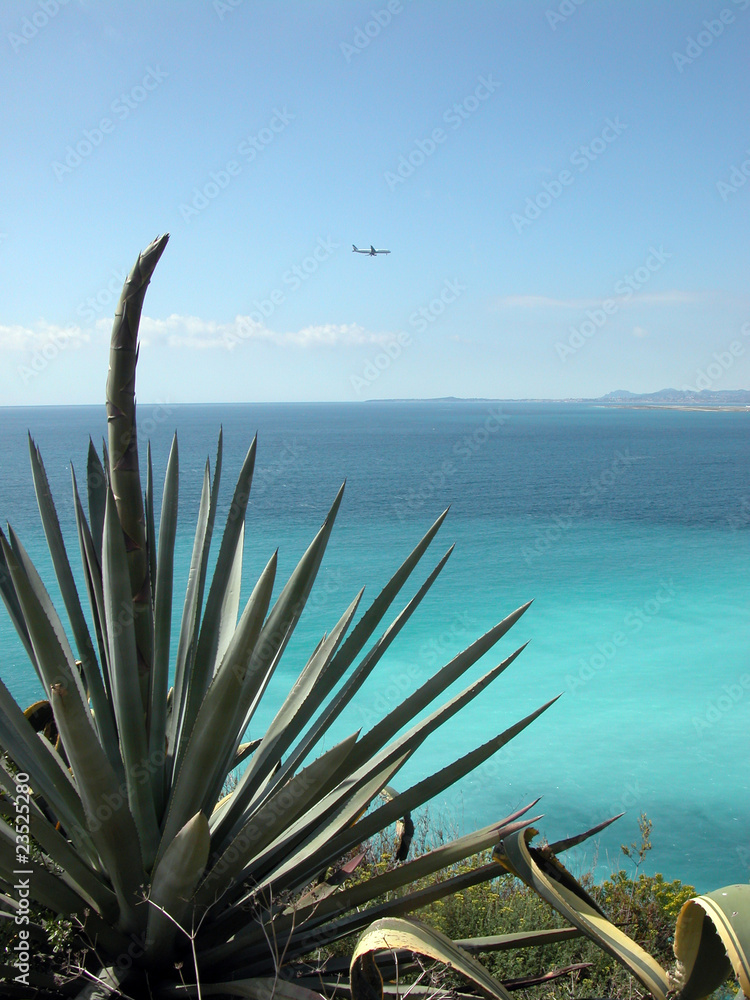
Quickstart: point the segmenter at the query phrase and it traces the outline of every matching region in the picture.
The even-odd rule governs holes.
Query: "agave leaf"
[[[60,654],[60,668],[67,672],[66,676],[72,683],[74,678],[84,700],[85,695],[75,664],[75,660],[66,633],[42,580],[13,529],[9,525],[9,546],[4,537],[0,538],[6,561],[21,609],[45,690],[49,691],[50,677],[59,677],[53,661]]]
[[[255,752],[261,743],[261,739],[255,739],[239,745],[235,754],[231,770],[233,770],[246,760],[250,756]]]
[[[190,733],[203,697],[221,659],[221,639],[224,632],[224,649],[227,643],[226,634],[230,635],[236,624],[236,616],[239,603],[239,587],[241,570],[244,523],[254,469],[257,438],[251,443],[237,481],[207,599],[197,644],[195,659],[191,673],[185,714],[184,729]]]
[[[343,495],[343,484],[321,528],[303,555],[272,608],[258,638],[257,649],[252,658],[248,671],[252,678],[263,676],[258,686],[258,696],[270,678],[271,669],[263,671],[267,667],[274,669],[301,615],[320,566]],[[223,811],[220,822],[220,837],[233,836],[241,822],[244,809],[255,790],[246,770],[235,791],[232,800],[227,809]],[[240,738],[246,727],[258,702],[256,697],[242,727],[234,727]]]
[[[136,424],[135,379],[138,350],[138,330],[143,302],[152,273],[166,246],[169,236],[165,235],[153,241],[139,256],[125,283],[115,312],[110,345],[110,361],[106,389],[109,453],[109,485],[117,506],[117,515],[124,538],[138,660],[143,711],[147,713],[153,653],[153,615],[144,509],[139,467]]]
[[[210,495],[210,501],[207,520],[202,562],[200,567],[199,598],[192,651],[191,672],[190,680],[192,684],[192,674],[194,667],[194,658],[197,654],[197,648],[199,641],[200,611],[203,601],[208,565],[208,560],[215,522],[216,513],[218,505],[219,489],[223,464],[223,427],[220,428],[217,444],[217,449]]]
[[[143,683],[149,680],[150,672],[144,676],[142,670],[143,660],[138,656],[136,632],[133,619],[133,605],[129,591],[125,548],[114,500],[110,492],[107,499],[103,545],[103,586],[115,710],[130,806],[140,834],[144,867],[150,871],[159,841],[159,832],[150,777],[154,759],[160,760],[163,753],[149,757],[143,701],[141,697]]]
[[[393,868],[360,884],[349,887],[333,899],[317,907],[315,914],[310,916],[313,924],[329,919],[331,915],[359,908],[375,899],[382,898],[404,886],[429,877],[492,846],[516,829],[523,829],[540,817],[519,819],[537,803],[533,802],[501,820],[432,850],[409,862]],[[495,862],[430,887],[436,889],[450,881],[467,880],[472,884],[474,878],[479,882],[505,874]]]
[[[509,666],[525,647],[522,646],[510,656],[418,723],[388,746],[373,754],[373,759],[389,759],[407,746],[412,751],[422,744],[426,738],[477,696]],[[356,767],[357,759],[362,757],[360,741],[355,749],[351,766]],[[334,775],[331,780],[333,784],[339,779],[340,775]]]
[[[596,825],[592,828],[580,834],[553,843],[538,849],[543,852],[555,855],[559,854],[576,846],[599,833],[625,814],[620,813]]]
[[[408,748],[401,748],[401,755],[393,755],[387,759],[375,759],[337,784],[333,790],[321,794],[320,785],[316,798],[301,811],[293,807],[297,817],[281,825],[281,831],[266,848],[256,850],[250,864],[243,873],[243,878],[256,887],[269,884],[279,878],[292,858],[307,856],[308,850],[304,845],[324,830],[329,838],[335,831],[351,825],[380,791],[382,784],[376,785],[383,775],[393,776],[411,754]],[[293,786],[304,796],[303,775],[314,768],[317,776],[320,758],[297,776],[301,780]],[[352,752],[352,741],[347,739],[348,753]],[[279,803],[284,799],[283,790],[279,793]],[[336,760],[337,756],[332,750],[330,760]],[[323,775],[323,789],[329,783]],[[318,866],[316,873],[324,866]]]
[[[577,927],[601,948],[610,954],[644,985],[659,1000],[664,1000],[669,986],[667,975],[651,956],[608,920],[598,905],[578,884],[557,859],[542,852],[530,849],[528,843],[537,831],[531,829],[512,835],[503,841],[503,854],[496,857],[499,861],[549,903],[571,924]]]
[[[30,780],[33,790],[38,792],[69,831],[83,830],[85,823],[83,807],[69,771],[60,757],[47,740],[40,740],[5,685],[0,678],[0,744],[21,771],[33,776]]]
[[[87,907],[88,901],[80,896],[61,878],[49,871],[31,856],[24,856],[24,868],[28,869],[29,876],[26,882],[26,887],[33,899],[57,913],[80,913]],[[14,870],[18,867],[17,854],[17,835],[15,829],[0,818],[0,872],[3,878],[12,885],[15,879]]]
[[[153,590],[156,578],[156,560],[157,556],[156,541],[153,484],[153,470],[151,444],[149,439],[147,446],[147,475],[145,499],[146,536],[149,577],[151,589],[151,596],[153,602]],[[151,684],[153,685],[153,678]]]
[[[591,967],[592,962],[582,962],[552,969],[551,971],[534,975],[502,980],[502,987],[511,992],[545,984]],[[383,955],[377,957],[376,964],[384,979],[391,979],[408,972],[417,971],[420,965],[409,951],[391,953],[391,962],[383,961]],[[404,988],[393,982],[383,982],[383,996],[399,1000]],[[421,997],[429,997],[435,995],[435,986],[415,984],[409,987],[409,993]],[[451,996],[457,1000],[476,1000],[476,994],[455,991],[451,990]],[[327,976],[321,985],[335,990],[337,984],[326,968]]]
[[[185,717],[187,710],[197,645],[199,638],[199,624],[209,557],[217,506],[223,454],[223,429],[220,429],[213,478],[211,482],[209,466],[207,461],[197,524],[180,634],[175,675],[175,692],[170,756],[174,757],[168,765],[174,778],[191,732],[191,726],[187,724]]]
[[[109,713],[113,714],[115,730],[117,724],[114,718],[114,699],[112,689],[110,657],[107,629],[101,564],[99,560],[101,555],[102,538],[99,539],[99,556],[97,556],[94,542],[83,509],[78,491],[75,474],[72,472],[76,519],[85,580],[100,653],[100,660]],[[111,748],[107,747],[110,757],[110,761],[116,772],[124,778],[124,771],[118,745],[116,755],[112,757]]]
[[[357,624],[336,655],[326,682],[327,688],[325,694],[329,693],[364,647],[386,613],[391,604],[424,553],[448,514],[447,508],[437,519],[394,574]]]
[[[96,899],[68,871],[60,868],[53,870],[38,862],[36,858],[27,858],[24,854],[20,863],[29,871],[11,869],[5,866],[13,863],[10,851],[5,854],[5,847],[0,843],[0,880],[4,879],[11,884],[16,875],[31,875],[39,868],[53,878],[46,891],[47,900],[52,894],[56,894],[56,902],[53,908],[58,912],[66,912],[66,908],[72,906],[72,912],[78,913],[88,908],[100,915],[101,911]],[[15,815],[8,799],[0,799],[0,814],[7,820],[12,834]],[[107,912],[107,922],[115,923],[119,910],[115,896],[110,892],[112,906]],[[29,828],[32,837],[39,829],[39,823],[30,821]],[[17,838],[14,833],[14,841],[16,852],[18,851]],[[76,852],[71,850],[71,857],[77,857]],[[14,863],[19,864],[18,852]],[[98,889],[107,888],[99,883]],[[5,835],[0,832],[0,840]]]
[[[150,906],[147,924],[145,949],[148,962],[169,962],[172,957],[175,937],[191,905],[192,894],[204,871],[209,854],[210,838],[207,819],[202,812],[198,812],[179,832],[171,842],[154,872],[149,899]]]
[[[244,540],[245,528],[242,524],[235,549],[234,558],[228,576],[228,580],[224,595],[224,600],[217,616],[219,623],[219,634],[211,678],[212,679],[227,650],[237,625],[240,600],[242,575]]]
[[[333,826],[328,826],[327,834],[312,847],[309,838],[309,832],[326,829],[329,817],[343,799],[350,795],[350,790],[355,782],[362,783],[379,767],[385,766],[393,760],[393,753],[380,754],[356,775],[351,776],[318,802],[267,849],[257,854],[252,863],[243,873],[243,878],[250,878],[259,889],[273,882],[275,892],[282,890],[300,891],[324,868],[336,861],[348,851],[397,819],[405,812],[423,804],[481,764],[550,706],[550,702],[484,745],[398,796],[353,825],[339,826],[340,831],[337,835]],[[410,753],[422,734],[418,732],[394,745],[402,753]],[[232,952],[243,944],[256,939],[252,928],[247,932],[237,931]],[[355,820],[360,812],[352,812]],[[363,799],[363,806],[371,800]]]
[[[255,655],[251,661],[252,668],[244,698],[237,706],[229,724],[230,731],[235,734],[234,745],[234,756],[230,755],[225,764],[227,774],[230,766],[229,760],[233,760],[240,742],[248,732],[249,727],[257,709],[261,702],[280,662],[288,636],[282,638],[280,647],[276,649],[268,663],[261,653],[274,648],[265,644],[265,637],[262,630],[256,645]],[[247,811],[247,800],[250,796],[251,788],[247,792],[243,789],[242,800],[242,810],[243,816]],[[288,635],[293,631],[296,623],[289,623],[287,627]],[[236,803],[233,795],[232,802]],[[241,816],[239,822],[243,821]]]
[[[364,860],[367,852],[361,851],[330,874],[326,872],[323,878],[294,902],[284,908],[284,915],[292,915],[300,912],[308,907],[315,906],[339,890],[342,886],[353,874]]]
[[[27,628],[44,687],[54,708],[54,701],[50,694],[55,686],[62,685],[86,720],[97,748],[101,753],[101,747],[95,734],[86,696],[62,625],[43,585],[20,542],[11,531],[12,549],[4,537],[0,537],[5,559]],[[30,755],[41,768],[41,782],[47,786],[44,793],[50,802],[57,801],[68,815],[70,808],[80,819],[80,803],[68,794],[61,800],[54,789],[50,789],[48,782],[54,782],[60,770],[49,766],[43,755],[52,753],[67,778],[61,789],[66,793],[69,779],[60,759],[46,740],[39,739],[3,685],[3,701],[2,738],[17,763],[24,767],[22,760]],[[55,718],[69,758],[73,764],[63,727],[56,713]],[[85,843],[85,829],[70,834]],[[82,795],[80,778],[77,774],[78,794]],[[25,768],[37,780],[40,773]]]
[[[81,661],[87,689],[91,701],[100,738],[111,761],[117,758],[117,737],[114,721],[94,652],[94,647],[83,612],[67,554],[48,480],[40,452],[29,434],[29,446],[35,491],[43,527],[63,600]]]
[[[5,558],[4,548],[0,548],[0,592],[16,631],[41,682],[41,674],[33,650],[24,618]],[[0,538],[7,544],[6,536],[0,528]]]
[[[215,861],[196,895],[197,902],[206,906],[225,893],[230,886],[241,884],[242,873],[252,857],[269,844],[306,809],[311,802],[317,800],[331,770],[337,768],[351,751],[357,737],[355,733],[332,748],[295,776],[282,788],[278,790],[258,808],[227,848]]]
[[[373,799],[407,760],[408,753],[382,770],[371,769],[336,794],[329,795],[286,829],[279,838],[257,857],[250,869],[250,877],[254,886],[252,895],[259,897],[291,868],[298,866],[300,857],[316,856],[328,841],[343,829],[349,827],[354,819]],[[239,932],[227,941],[222,933],[222,943],[203,952],[200,959],[209,966],[241,954],[244,944],[243,935]],[[211,934],[203,935],[205,943],[210,942]],[[261,877],[256,877],[256,872],[262,872]]]
[[[372,989],[377,996],[379,974],[371,958],[376,951],[405,949],[443,963],[457,970],[482,989],[500,1000],[510,1000],[510,996],[501,983],[492,977],[476,959],[464,952],[444,935],[416,921],[396,918],[385,918],[372,925],[360,938],[352,955],[350,967],[350,984],[352,1000],[372,1000]],[[380,993],[382,997],[382,978],[380,978]],[[373,977],[373,969],[378,975]]]
[[[410,754],[425,740],[427,736],[478,694],[508,666],[523,648],[523,647],[462,692],[399,738],[392,744],[374,755],[362,755],[359,749],[362,741],[356,745],[347,763],[345,774],[340,771],[331,775],[328,787],[333,788],[343,781],[348,781],[357,776],[360,771],[369,771],[374,767],[385,766],[398,756],[405,753]],[[331,863],[330,859],[325,862],[326,866]]]
[[[254,660],[253,650],[257,642],[271,597],[276,567],[275,553],[261,575],[249,599],[240,622],[218,671],[201,705],[178,773],[169,800],[159,854],[163,854],[172,839],[190,817],[200,810],[210,811],[213,803],[207,800],[213,795],[218,780],[223,782],[225,761],[229,752],[233,752],[235,734],[227,723],[244,697]]]
[[[344,889],[316,904],[308,915],[299,905],[295,906],[294,920],[284,924],[278,919],[274,920],[275,934],[283,939],[290,934],[285,952],[288,961],[310,951],[311,934],[316,944],[329,943],[360,931],[373,921],[388,916],[402,916],[469,887],[491,880],[505,873],[498,871],[498,864],[488,864],[449,878],[436,881],[424,888],[400,894],[393,898],[391,894],[419,879],[423,879],[496,843],[498,839],[526,826],[540,817],[509,823],[508,818],[426,854],[407,865],[401,865],[381,875]],[[385,902],[371,902],[384,897],[389,896]],[[259,963],[263,957],[261,952],[258,956]]]
[[[340,858],[343,852],[332,857],[326,856],[322,864],[309,862],[318,849],[327,851],[327,845],[337,834],[350,827],[411,755],[411,748],[401,745],[399,753],[375,758],[339,782],[334,789],[321,797],[295,821],[287,825],[280,836],[264,850],[258,852],[245,874],[256,888],[262,889],[273,883],[274,892],[289,888],[288,877],[295,879],[294,887],[301,890],[322,869]],[[301,867],[309,863],[313,871],[307,877],[296,879]]]
[[[117,784],[115,775],[97,740],[88,715],[74,693],[69,692],[62,684],[55,684],[51,692],[51,701],[60,732],[77,781],[86,816],[87,828],[109,875],[120,906],[119,929],[128,932],[136,930],[140,924],[135,909],[139,888],[145,880],[139,831],[128,806],[127,790]]]
[[[319,569],[344,493],[344,484],[339,490],[321,528],[306,550],[275,603],[264,628],[261,639],[267,642],[269,647],[263,653],[264,662],[270,662],[286,644],[291,636],[291,631],[301,615]]]
[[[91,439],[89,439],[89,445],[87,461],[87,477],[86,482],[90,525],[92,538],[99,565],[102,561],[102,543],[107,491],[107,482],[104,468],[101,462]]]
[[[401,793],[395,798],[364,816],[349,829],[333,837],[318,854],[297,858],[298,868],[293,873],[295,886],[301,887],[323,868],[344,855],[353,847],[367,840],[380,830],[384,829],[406,812],[411,811],[438,795],[445,789],[482,764],[545,711],[554,703],[555,698],[489,741]]]
[[[108,923],[115,923],[118,915],[118,906],[116,897],[101,875],[88,865],[56,827],[52,825],[31,795],[28,802],[30,834],[46,853],[65,874],[67,882],[79,896],[88,901]],[[17,790],[14,776],[2,765],[0,769],[0,782],[5,788],[10,800],[15,798]],[[8,807],[8,816],[15,818]]]
[[[327,942],[337,940],[362,930],[373,921],[384,917],[408,915],[414,911],[471,887],[498,878],[497,864],[489,864],[468,872],[435,882],[421,889],[412,890],[387,901],[366,906],[357,912],[350,913],[340,919],[324,923],[316,919],[311,926],[321,926],[321,935]],[[288,950],[288,956],[292,958],[309,950],[309,945],[302,943],[304,935],[301,931],[297,940],[293,939]],[[504,835],[527,826],[531,820],[508,825],[501,831]]]
[[[335,695],[299,743],[289,755],[282,768],[277,780],[283,781],[287,774],[293,773],[349,703],[407,622],[441,571],[453,551],[451,546],[416,594],[368,652],[340,690]],[[342,667],[341,654],[349,640],[348,638],[336,654],[323,684],[319,684],[313,694],[315,708],[321,703],[330,685],[330,679]],[[361,621],[354,630],[360,627]]]
[[[175,433],[168,460],[162,499],[154,591],[154,656],[151,693],[149,747],[151,752],[164,751],[164,761],[154,769],[153,792],[158,818],[162,817],[165,796],[166,724],[174,564],[174,551],[177,525],[179,461],[177,436]]]
[[[86,900],[81,898],[68,883],[64,872],[59,875],[49,870],[33,858],[24,857],[23,866],[27,875],[27,886],[31,898],[52,911],[63,915],[78,914],[81,920],[85,921],[83,929],[90,939],[118,954],[127,948],[129,943],[125,937],[91,910]],[[10,886],[18,882],[19,877],[16,853],[16,831],[0,821],[0,876]]]
[[[398,731],[458,678],[497,643],[530,606],[530,601],[508,616],[454,658],[424,684],[404,700],[378,723],[362,738],[357,749],[360,759],[364,759],[376,752]],[[508,666],[512,659],[525,647],[521,647],[514,655],[505,662]]]
[[[210,545],[209,518],[211,503],[211,484],[209,463],[207,462],[204,470],[203,483],[184,604],[175,666],[174,695],[169,738],[169,754],[172,759],[171,768],[175,769],[177,761],[176,748],[181,725],[189,678],[189,671],[194,653],[194,646],[202,598],[202,565],[207,555],[207,550]]]
[[[86,518],[80,496],[75,470],[71,466],[71,476],[79,544],[90,604],[94,619],[100,652],[100,658],[103,665],[107,665],[106,646],[102,639],[103,607],[101,598],[102,594],[101,565],[102,551],[102,537],[99,538],[98,549],[95,543],[91,528]],[[103,669],[104,682],[108,698],[111,703],[111,692],[108,686],[108,669]],[[98,597],[94,590],[93,583],[96,581]]]
[[[454,942],[469,953],[489,952],[511,950],[521,947],[532,947],[569,940],[583,936],[582,932],[577,927],[564,927],[545,930],[537,930],[511,933],[466,939],[458,939]]]
[[[681,1000],[699,1000],[720,987],[732,970],[739,981],[744,997],[750,996],[750,884],[734,884],[694,898],[684,903],[677,920],[674,943],[674,950],[680,972],[680,987],[678,995]]]
[[[253,795],[262,783],[274,769],[309,718],[313,710],[310,696],[314,686],[318,683],[355,614],[362,595],[361,590],[344,613],[329,635],[322,640],[295,683],[267,730],[243,777],[246,796]],[[264,792],[265,798],[271,790]]]

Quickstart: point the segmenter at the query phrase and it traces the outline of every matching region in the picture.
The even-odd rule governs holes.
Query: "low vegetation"
[[[642,989],[634,991],[632,976],[616,961],[583,935],[570,940],[519,949],[477,951],[485,967],[521,1000],[543,996],[551,1000],[572,1000],[579,997],[609,997],[622,1000],[645,994]],[[695,896],[695,888],[676,880],[667,882],[661,874],[647,875],[639,871],[651,847],[651,822],[643,813],[637,821],[641,841],[621,846],[623,866],[597,885],[590,870],[579,879],[612,920],[665,968],[674,971],[674,927],[682,905]],[[531,889],[511,874],[498,872],[496,877],[448,895],[414,914],[456,942],[566,927],[565,921]],[[365,845],[364,857],[353,878],[366,879],[397,866],[399,836],[391,829]],[[426,853],[451,837],[450,823],[427,808],[414,819],[415,830],[411,848],[416,857]],[[418,977],[444,988],[465,989],[458,980],[452,981],[437,964],[403,974],[405,982],[414,982]],[[352,948],[350,942],[343,941],[308,956],[310,963],[322,969]],[[437,875],[442,880],[472,872],[493,861],[490,850]],[[721,996],[734,986],[731,977],[720,990]],[[549,978],[556,970],[567,970],[557,978]],[[546,978],[542,994],[538,986]]]

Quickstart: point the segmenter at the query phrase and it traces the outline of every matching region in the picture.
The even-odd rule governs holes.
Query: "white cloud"
[[[90,341],[90,335],[74,324],[63,328],[39,319],[32,328],[19,325],[0,325],[0,350],[19,352],[33,352],[43,351],[50,343],[58,348],[65,347],[79,348]]]
[[[643,338],[648,336],[648,330],[640,326],[635,326],[632,332],[635,337],[639,338]]]
[[[162,320],[142,317],[140,325],[140,339],[144,346],[154,343],[166,343],[169,347],[196,350],[216,349],[231,350],[243,342],[254,341],[266,342],[282,347],[300,347],[304,349],[386,343],[392,341],[395,335],[388,333],[373,333],[356,324],[329,324],[311,325],[295,331],[279,332],[253,321],[248,316],[238,316],[231,323],[220,323],[195,317],[173,314]]]

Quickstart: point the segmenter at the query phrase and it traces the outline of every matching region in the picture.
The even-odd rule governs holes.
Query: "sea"
[[[149,438],[158,495],[174,433],[179,438],[180,478],[174,628],[176,638],[206,462],[213,471],[220,428],[224,454],[215,554],[241,462],[257,432],[257,462],[246,522],[243,599],[275,549],[279,550],[278,592],[315,534],[344,480],[344,497],[312,596],[248,734],[261,735],[314,648],[364,585],[358,617],[436,518],[449,506],[447,518],[392,610],[395,618],[450,545],[456,548],[417,611],[325,742],[328,747],[355,730],[366,730],[476,638],[524,603],[534,601],[508,634],[445,695],[443,701],[528,642],[527,647],[493,684],[429,738],[391,782],[403,789],[465,754],[556,697],[554,704],[487,762],[429,804],[425,823],[456,834],[489,824],[537,798],[535,829],[551,842],[580,833],[621,812],[619,821],[564,856],[572,871],[602,879],[615,869],[636,870],[621,848],[640,841],[639,816],[652,821],[651,846],[638,870],[708,890],[750,878],[750,615],[750,412],[615,407],[590,404],[439,400],[304,404],[138,405],[141,464]],[[0,515],[17,533],[60,606],[32,487],[28,450],[29,433],[42,452],[74,571],[83,586],[72,502],[71,465],[83,484],[89,437],[100,451],[107,424],[104,407],[0,408]],[[41,696],[41,689],[4,608],[0,608],[1,676],[23,708]]]

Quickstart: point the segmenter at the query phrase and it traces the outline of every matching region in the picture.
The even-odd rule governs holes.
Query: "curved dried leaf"
[[[644,985],[659,1000],[665,1000],[669,986],[667,974],[650,955],[607,919],[600,908],[578,884],[557,859],[545,852],[529,849],[528,842],[537,831],[532,829],[516,833],[503,840],[503,853],[496,855],[497,860],[528,885],[559,912],[570,923],[577,927],[601,948],[610,954]]]
[[[678,995],[681,1000],[697,1000],[710,994],[722,984],[732,969],[739,980],[742,991],[746,997],[750,996],[750,884],[734,884],[694,898],[683,904],[676,925],[674,951],[680,967],[681,988]]]
[[[476,959],[464,952],[446,936],[416,921],[397,918],[386,918],[375,923],[360,937],[351,959],[350,970],[350,983],[352,1000],[372,1000],[372,976],[368,972],[366,958],[379,951],[405,949],[443,963],[461,973],[483,990],[499,1000],[510,1000],[510,995],[499,981],[492,977]],[[380,992],[382,996],[382,980]]]

